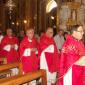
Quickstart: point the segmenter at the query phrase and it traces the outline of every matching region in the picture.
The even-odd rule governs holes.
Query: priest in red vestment
[[[61,53],[60,65],[60,69],[59,84],[57,85],[84,85],[84,84],[85,79],[84,81],[85,74],[84,76],[85,68],[85,62],[83,62],[85,59],[85,47],[83,42],[82,39],[84,32],[83,27],[80,25],[74,25],[71,30],[71,35],[68,35],[63,47]],[[82,60],[80,59],[83,58]],[[82,61],[79,61],[80,60]]]
[[[25,74],[29,72],[37,71],[38,69],[38,60],[36,54],[37,56],[38,51],[37,50],[37,46],[38,44],[36,38],[34,36],[34,29],[32,28],[30,28],[26,30],[26,35],[23,39],[20,44],[19,53],[20,51],[20,56],[22,64],[23,74]],[[29,85],[36,85],[36,80],[32,80],[34,81],[29,82]]]
[[[38,70],[38,60],[36,55],[37,51],[37,44],[38,46],[37,41],[34,36],[34,29],[32,28],[30,28],[26,30],[26,35],[22,41],[21,41],[19,50],[20,54],[21,62],[22,62],[23,72],[24,73],[32,72]]]
[[[50,27],[48,27],[45,34],[42,35],[40,39],[39,48],[39,56],[40,60],[39,58],[40,62],[40,69],[45,69],[47,73],[47,85],[56,85],[56,79],[58,68],[58,51],[53,38],[53,29]]]
[[[19,61],[18,47],[19,43],[17,38],[14,36],[13,37],[13,32],[11,28],[8,28],[6,32],[7,35],[5,36],[4,37],[1,42],[1,48],[2,46],[1,55],[7,57],[7,63],[11,63]]]

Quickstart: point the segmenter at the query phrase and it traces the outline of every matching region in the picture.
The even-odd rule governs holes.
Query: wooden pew
[[[0,62],[1,60],[2,64],[7,64],[7,58],[5,57],[0,57]]]
[[[21,75],[22,71],[22,66],[20,62],[16,62],[16,63],[7,64],[3,65],[0,66],[0,71],[8,70],[14,68],[18,67],[20,72],[19,72]]]
[[[4,77],[7,76],[11,76],[11,70],[10,69],[18,67],[16,68],[19,68],[19,74],[22,74],[22,67],[21,63],[17,62],[15,63],[8,64],[2,65],[0,67],[0,78],[3,78],[4,75]]]
[[[0,85],[18,85],[29,82],[30,81],[34,80],[38,78],[41,78],[42,80],[42,84],[40,85],[47,85],[47,83],[46,79],[47,81],[46,76],[46,71],[44,70],[41,70],[34,72],[23,75],[18,75],[13,77],[2,79],[0,81]]]

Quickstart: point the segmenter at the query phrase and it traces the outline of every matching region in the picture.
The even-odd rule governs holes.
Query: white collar
[[[32,40],[28,38],[28,41],[31,42],[32,42]]]

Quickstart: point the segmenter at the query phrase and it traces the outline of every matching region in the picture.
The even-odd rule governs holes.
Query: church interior
[[[13,35],[18,37],[20,43],[22,38],[25,34],[25,32],[28,28],[32,28],[36,31],[34,32],[37,39],[38,38],[39,38],[42,32],[43,34],[47,28],[48,27],[52,27],[54,32],[53,36],[55,36],[58,32],[60,29],[64,31],[62,32],[68,32],[69,35],[71,29],[73,25],[77,25],[80,24],[82,25],[84,30],[85,30],[85,0],[0,0],[0,37],[1,35],[5,36],[6,34],[7,29],[12,29],[14,34]],[[20,61],[11,63],[8,63],[7,57],[3,55],[5,54],[4,52],[2,56],[1,54],[2,50],[1,52],[2,47],[0,46],[0,80],[0,85],[50,85],[52,84],[47,84],[47,75],[45,70],[41,69],[40,69],[37,71],[30,72],[26,74],[23,75],[23,71],[21,62]],[[36,80],[36,84],[27,84],[31,81],[34,81],[32,80]],[[85,44],[85,33],[83,37],[84,42]],[[0,45],[1,45],[1,41],[2,42],[0,38]],[[56,77],[56,83],[57,81],[58,83],[57,79]],[[41,82],[40,80],[41,77]],[[58,85],[57,83],[55,84]],[[85,85],[84,83],[83,85]]]

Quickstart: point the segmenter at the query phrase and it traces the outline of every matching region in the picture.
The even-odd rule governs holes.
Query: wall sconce
[[[23,24],[27,24],[27,20],[22,21],[25,23]]]
[[[51,19],[54,20],[55,19],[54,16],[51,16]]]
[[[19,22],[16,22],[16,25],[19,26]]]

